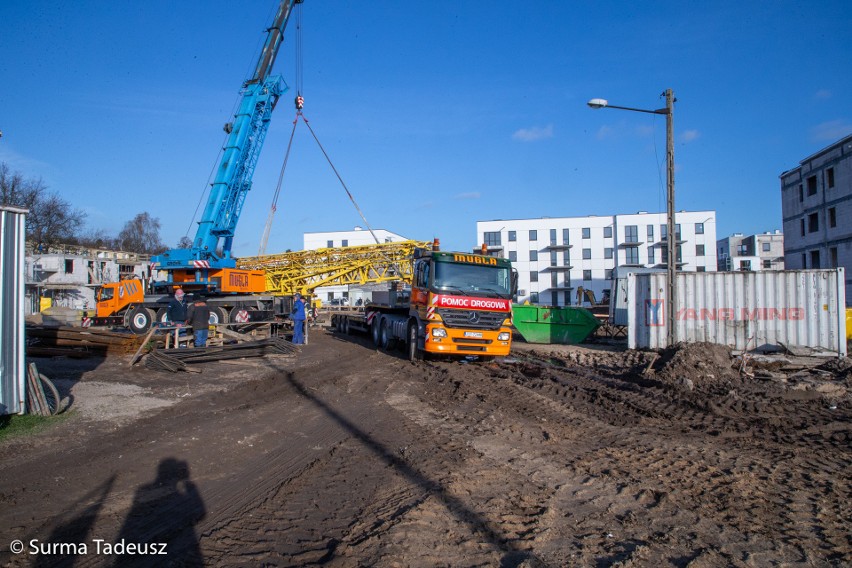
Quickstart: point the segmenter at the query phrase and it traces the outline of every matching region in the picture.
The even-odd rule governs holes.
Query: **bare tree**
[[[27,239],[36,247],[53,244],[74,239],[83,226],[86,214],[79,209],[75,209],[55,192],[50,192],[41,179],[28,179],[18,172],[12,172],[6,163],[0,163],[0,203],[30,209],[26,219],[27,231]]]
[[[120,248],[115,237],[111,235],[103,229],[90,229],[80,234],[76,239],[76,244],[86,247],[101,249],[116,249]]]
[[[185,235],[180,238],[180,239],[177,245],[176,249],[188,249],[192,248],[193,242],[191,238]]]
[[[118,242],[122,250],[133,252],[152,254],[163,252],[166,248],[161,241],[160,234],[161,223],[159,219],[152,217],[147,211],[136,215],[132,220],[127,222],[118,236]]]

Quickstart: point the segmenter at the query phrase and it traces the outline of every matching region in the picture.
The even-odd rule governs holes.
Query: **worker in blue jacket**
[[[291,318],[294,323],[294,327],[293,344],[304,344],[304,326],[306,317],[305,306],[305,302],[299,292],[294,295],[294,302],[291,314]]]

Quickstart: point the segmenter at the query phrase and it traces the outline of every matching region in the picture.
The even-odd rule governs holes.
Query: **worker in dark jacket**
[[[170,300],[167,307],[167,318],[170,323],[178,327],[182,327],[185,323],[187,319],[187,306],[184,299],[185,297],[184,291],[180,288],[176,288],[174,295]]]
[[[294,323],[294,327],[293,344],[304,344],[304,326],[306,317],[305,306],[305,302],[299,292],[294,295],[294,301],[291,313],[291,318]]]
[[[203,296],[198,296],[189,306],[187,313],[187,322],[192,326],[194,334],[194,341],[195,347],[206,347],[208,335],[210,315],[210,309]]]

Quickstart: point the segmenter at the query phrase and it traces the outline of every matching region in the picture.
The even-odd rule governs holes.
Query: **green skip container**
[[[549,344],[580,344],[602,324],[588,309],[573,306],[559,307],[513,304],[513,325],[528,343]]]

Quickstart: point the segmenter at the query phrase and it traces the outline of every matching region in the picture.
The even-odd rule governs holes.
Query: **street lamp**
[[[666,115],[667,161],[667,237],[666,241],[667,259],[667,295],[668,299],[667,318],[667,345],[672,346],[677,342],[676,333],[676,259],[675,207],[674,170],[673,113],[675,100],[672,89],[668,89],[661,95],[666,97],[666,107],[661,109],[649,110],[612,105],[605,99],[592,99],[587,102],[588,106],[594,109],[610,108],[654,114]]]

